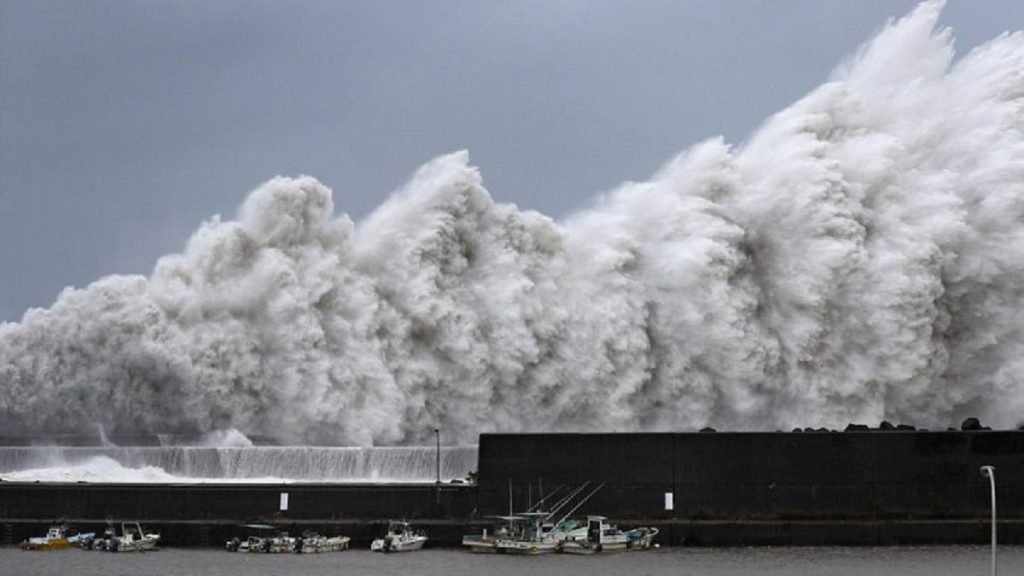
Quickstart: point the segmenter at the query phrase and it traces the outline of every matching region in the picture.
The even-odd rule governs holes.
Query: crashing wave
[[[849,421],[906,420],[941,427],[972,413],[997,426],[1014,425],[1024,410],[1024,138],[1024,35],[1002,34],[955,61],[950,30],[935,30],[943,2],[931,1],[886,27],[819,88],[770,119],[739,149],[714,138],[678,155],[648,182],[626,184],[561,222],[493,200],[464,151],[438,158],[418,170],[407,185],[359,225],[335,213],[331,191],[311,177],[275,178],[250,194],[235,220],[211,219],[194,234],[182,253],[161,258],[150,276],[110,276],[82,289],[65,289],[51,308],[28,310],[21,322],[0,325],[0,418],[10,430],[53,431],[103,425],[113,433],[200,433],[229,428],[293,441],[366,444],[426,443],[440,427],[449,441],[473,441],[480,431],[692,430],[708,424],[735,429],[842,425]]]

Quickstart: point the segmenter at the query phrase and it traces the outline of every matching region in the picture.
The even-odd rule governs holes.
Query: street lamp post
[[[991,572],[992,576],[996,576],[997,572],[996,554],[997,544],[997,515],[996,496],[994,467],[990,465],[985,465],[980,467],[981,474],[989,479],[991,495]]]
[[[436,500],[437,504],[440,504],[441,467],[440,464],[440,441],[439,428],[435,428],[434,430],[436,441],[436,486],[435,484]]]

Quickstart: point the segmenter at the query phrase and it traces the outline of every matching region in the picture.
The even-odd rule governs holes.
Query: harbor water
[[[241,554],[209,549],[168,549],[142,554],[114,554],[73,550],[58,552],[26,552],[12,547],[0,548],[0,574],[44,576],[109,576],[151,574],[155,576],[271,576],[285,573],[306,576],[415,574],[424,576],[533,575],[587,576],[629,574],[636,576],[687,575],[698,576],[850,576],[888,574],[903,576],[984,576],[989,574],[989,548],[981,546],[948,547],[834,548],[665,548],[650,551],[581,557],[555,554],[535,557],[479,555],[456,549],[433,549],[401,554],[381,554],[360,550],[314,555],[277,555]],[[1004,547],[1000,549],[1000,575],[1024,574],[1024,547]]]

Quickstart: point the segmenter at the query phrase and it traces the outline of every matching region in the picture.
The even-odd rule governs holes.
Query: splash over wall
[[[999,427],[1024,419],[1024,35],[1001,35],[955,61],[950,30],[935,30],[942,3],[933,0],[886,27],[819,88],[771,118],[739,149],[713,138],[679,154],[647,182],[625,184],[563,222],[494,201],[464,151],[437,158],[419,169],[406,186],[360,224],[334,212],[331,191],[311,177],[273,179],[248,195],[235,220],[204,222],[181,253],[161,257],[150,276],[107,276],[85,288],[65,290],[50,309],[30,309],[19,323],[0,324],[0,420],[9,431],[48,432],[104,426],[113,433],[202,432],[232,428],[296,442],[391,444],[428,442],[439,425],[451,441],[471,442],[485,431],[693,430],[707,424],[738,430],[902,420],[942,427],[972,413]]]

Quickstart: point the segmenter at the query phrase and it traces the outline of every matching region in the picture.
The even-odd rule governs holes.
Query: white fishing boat
[[[345,536],[325,537],[311,531],[306,531],[301,538],[295,539],[294,551],[298,553],[319,553],[343,551],[349,549],[350,538]]]
[[[119,552],[146,551],[155,550],[161,538],[160,534],[149,532],[144,532],[139,523],[122,523],[121,536],[116,539],[117,545],[110,551]]]
[[[131,523],[125,522],[121,524],[120,536],[113,523],[109,523],[102,536],[96,537],[90,534],[80,539],[80,545],[85,550],[93,550],[113,552],[137,552],[155,550],[161,538],[160,534],[144,531],[138,522]]]
[[[278,531],[275,526],[264,524],[247,524],[240,527],[250,534],[244,539],[236,537],[226,543],[226,550],[234,552],[263,553],[289,553],[294,551],[295,545],[295,539],[290,537],[286,532]]]
[[[258,551],[263,539],[257,536],[250,536],[244,540],[238,537],[236,537],[226,542],[226,549],[231,552],[243,552]]]
[[[241,527],[248,532],[256,532],[244,538],[236,537],[226,543],[225,547],[228,551],[235,552],[264,553],[276,554],[287,553],[319,553],[341,551],[349,548],[350,538],[345,536],[324,537],[311,530],[305,531],[301,537],[292,537],[284,531],[273,532],[278,529],[272,525],[262,524],[248,524]]]
[[[558,551],[573,554],[592,554],[600,552],[605,552],[646,549],[651,547],[654,538],[659,532],[657,528],[651,527],[643,527],[621,532],[617,527],[606,522],[607,518],[602,516],[588,516],[588,521],[586,526],[570,531],[562,541]]]
[[[489,534],[487,529],[484,529],[482,534],[468,534],[463,536],[462,545],[468,548],[471,552],[486,553],[495,553],[496,549],[495,545],[497,536],[493,532]]]
[[[495,543],[496,553],[535,555],[556,552],[565,532],[546,521],[550,515],[546,513],[529,513],[510,518],[511,529],[506,537],[500,538]]]
[[[233,552],[264,552],[265,544],[268,546],[276,527],[266,524],[247,524],[239,526],[244,535],[235,537],[225,543],[226,550]]]
[[[540,511],[541,507],[548,498],[543,498],[527,512],[519,514],[512,514],[511,484],[510,488],[510,512],[508,516],[494,517],[500,522],[490,534],[485,530],[481,535],[468,535],[463,537],[463,545],[476,552],[535,555],[556,552],[569,531],[575,528],[575,523],[567,518],[597,492],[603,485],[597,487],[579,501],[573,509],[555,522],[556,513],[582,494],[590,483],[586,483],[570,492],[558,502],[551,511]]]
[[[467,535],[463,537],[462,543],[472,551],[476,552],[506,554],[522,554],[531,555],[555,552],[558,545],[559,539],[552,529],[544,530],[540,525],[538,518],[527,515],[496,516],[497,525],[489,532],[485,529],[481,535]]]
[[[296,539],[285,532],[279,532],[279,534],[261,537],[251,537],[246,551],[252,553],[268,553],[277,554],[294,552]]]
[[[386,535],[373,541],[371,545],[371,551],[389,552],[412,551],[421,549],[429,538],[421,531],[415,531],[407,522],[396,522],[394,521],[389,523]]]

